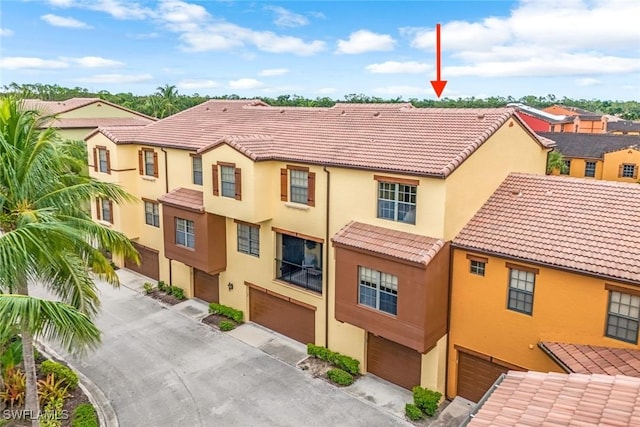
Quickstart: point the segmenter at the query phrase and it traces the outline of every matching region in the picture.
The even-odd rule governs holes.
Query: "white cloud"
[[[116,67],[124,65],[122,62],[105,58],[92,56],[85,56],[87,57],[75,58],[69,59],[74,62],[78,65],[85,68],[101,68]]]
[[[11,30],[6,28],[0,28],[0,37],[12,36],[15,33]]]
[[[148,73],[143,74],[100,74],[82,78],[76,80],[80,82],[92,83],[113,84],[117,83],[118,84],[139,83],[148,81],[153,79],[152,75]]]
[[[274,69],[265,69],[259,72],[260,77],[261,76],[277,76],[286,74],[290,71],[286,68],[278,68]]]
[[[345,54],[357,54],[375,51],[390,51],[394,49],[395,41],[390,35],[376,33],[366,30],[360,30],[355,32],[351,33],[348,40],[338,40],[338,45],[336,53]]]
[[[330,87],[324,87],[326,88],[321,88],[315,91],[316,94],[325,95],[332,94],[336,92],[337,90],[336,88]]]
[[[388,62],[371,64],[366,66],[366,70],[372,73],[387,74],[415,74],[424,73],[432,69],[432,66],[429,64],[412,61],[399,62],[395,61],[386,61]]]
[[[65,17],[57,15],[51,14],[41,15],[42,20],[53,26],[59,27],[79,29],[89,29],[93,27],[86,23],[71,17]]]
[[[150,9],[134,1],[112,0],[48,0],[48,3],[55,7],[66,8],[74,7],[107,13],[116,19],[125,20],[139,20],[155,16],[154,12]]]
[[[159,38],[160,34],[156,32],[149,32],[151,33],[147,33],[127,34],[127,37],[134,39],[143,40]]]
[[[249,89],[254,89],[263,86],[263,83],[255,79],[249,78],[242,78],[237,80],[232,80],[228,82],[228,87],[231,89],[238,89],[242,90]]]
[[[181,89],[193,90],[194,89],[206,89],[218,87],[220,85],[215,81],[211,80],[195,79],[185,79],[177,83],[177,87]]]
[[[206,9],[200,5],[188,3],[178,0],[166,0],[161,2],[158,11],[158,18],[165,22],[171,29],[178,31],[194,31],[198,29],[200,24],[206,21],[210,16]]]
[[[66,62],[58,60],[50,60],[34,57],[6,57],[4,58],[0,58],[0,69],[13,69],[11,70],[20,69],[59,69],[66,68],[70,65]]]
[[[309,24],[309,20],[304,16],[293,12],[289,10],[279,6],[265,6],[264,9],[275,13],[276,17],[274,21],[274,24],[280,27],[288,27],[292,28],[304,26]]]
[[[579,86],[592,86],[602,84],[602,81],[595,78],[587,77],[583,78],[581,78],[576,80],[576,84]]]
[[[70,7],[74,4],[74,0],[48,0],[48,3],[56,7]]]

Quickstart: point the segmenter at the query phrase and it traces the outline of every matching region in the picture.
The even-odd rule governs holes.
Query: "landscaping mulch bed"
[[[222,321],[228,321],[232,322],[236,327],[239,324],[225,316],[224,316],[217,314],[211,314],[202,319],[202,323],[218,328],[219,328],[219,323]]]
[[[172,295],[167,294],[156,289],[155,289],[150,292],[151,293],[145,294],[148,296],[169,305],[174,305],[179,303],[183,301]]]
[[[321,378],[329,381],[326,372],[334,367],[328,362],[313,356],[310,356],[299,362],[297,366],[302,370],[309,372],[314,378]]]

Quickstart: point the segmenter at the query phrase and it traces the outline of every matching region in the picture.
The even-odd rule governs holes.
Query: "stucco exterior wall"
[[[625,178],[619,177],[619,169],[621,164],[636,164],[636,169],[640,168],[640,151],[636,149],[626,149],[604,154],[604,165],[602,175],[602,179],[624,182],[638,182],[639,178]]]

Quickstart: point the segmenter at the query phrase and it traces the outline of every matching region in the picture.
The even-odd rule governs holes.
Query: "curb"
[[[76,372],[79,378],[79,386],[87,396],[90,402],[94,405],[99,421],[101,427],[119,427],[119,422],[116,414],[110,402],[101,390],[94,383],[71,364],[66,361],[63,357],[50,347],[39,341],[35,344],[39,351],[47,357],[63,361],[73,370]]]

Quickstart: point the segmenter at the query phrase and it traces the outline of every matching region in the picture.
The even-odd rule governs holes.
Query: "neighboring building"
[[[636,121],[624,120],[618,120],[614,121],[610,120],[607,123],[606,131],[611,134],[620,135],[640,135],[640,122]]]
[[[564,343],[638,350],[638,331],[640,317],[640,185],[564,177],[511,174],[453,240],[448,379],[447,396],[459,395],[477,402],[500,374],[510,370],[561,371],[563,367],[539,343]]]
[[[219,302],[244,311],[249,319],[304,343],[312,342],[360,359],[363,369],[409,389],[418,383],[444,392],[449,268],[449,242],[512,170],[544,174],[547,153],[553,143],[532,133],[510,109],[417,109],[408,104],[338,104],[331,108],[273,108],[259,101],[212,100],[142,128],[100,128],[86,138],[93,177],[119,183],[141,199],[141,203],[118,206],[98,199],[93,214],[101,223],[124,232],[142,253],[142,266],[115,259],[116,263],[184,288],[188,296]]]
[[[517,108],[519,117],[528,124],[530,128],[537,132],[579,133],[601,133],[606,132],[607,120],[604,116],[576,108],[572,107],[566,107],[562,108],[558,106],[550,107],[543,110],[517,103],[512,103],[507,105]]]
[[[144,126],[153,122],[157,119],[98,98],[73,98],[65,101],[45,101],[33,99],[24,99],[24,106],[29,109],[35,109],[47,115],[53,115],[56,119],[45,124],[48,127],[53,127],[57,129],[60,136],[65,139],[82,140],[92,131],[101,126]]]
[[[623,427],[640,425],[640,379],[619,375],[614,376],[602,375],[566,374],[531,372],[510,372],[500,379],[485,401],[481,402],[463,425],[472,427],[553,426],[618,426]]]
[[[542,111],[556,115],[563,115],[569,118],[573,117],[573,127],[569,126],[563,126],[561,132],[570,132],[581,133],[598,134],[606,132],[607,122],[606,118],[602,115],[576,107],[557,105],[556,105],[542,109]]]
[[[560,174],[575,177],[583,177],[614,181],[629,182],[638,182],[638,170],[640,166],[640,136],[600,134],[539,133],[543,136],[552,140],[557,144],[555,150],[562,153],[567,167],[563,173],[557,170],[552,173],[556,175]]]

